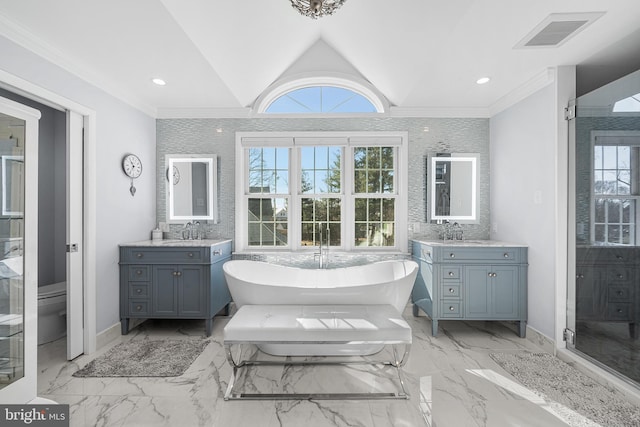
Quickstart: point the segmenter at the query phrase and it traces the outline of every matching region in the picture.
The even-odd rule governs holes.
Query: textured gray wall
[[[479,185],[480,223],[464,226],[465,237],[471,239],[489,238],[489,119],[481,118],[264,118],[250,119],[157,119],[157,222],[165,221],[166,209],[166,173],[164,159],[166,154],[218,154],[218,184],[219,224],[206,224],[207,238],[234,238],[235,202],[235,133],[251,131],[407,131],[409,136],[409,185],[408,196],[410,237],[415,236],[430,238],[438,238],[441,232],[441,226],[426,223],[425,192],[426,155],[438,152],[480,153],[480,181]],[[180,225],[172,225],[170,237],[177,238]]]

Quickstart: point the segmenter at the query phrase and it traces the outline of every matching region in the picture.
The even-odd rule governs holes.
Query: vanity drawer
[[[149,283],[129,283],[129,298],[144,298],[149,296]]]
[[[129,313],[131,316],[144,315],[149,315],[149,304],[147,300],[130,300],[129,303]]]
[[[128,281],[148,281],[150,276],[150,267],[146,265],[132,265],[128,267]]]
[[[124,258],[123,262],[148,263],[161,263],[180,264],[199,263],[208,262],[208,250],[211,248],[185,247],[150,248],[144,247],[127,247],[124,251]]]
[[[443,284],[441,290],[442,288],[442,298],[460,298],[460,284]]]
[[[576,262],[579,264],[605,264],[609,265],[614,264],[625,264],[630,262],[634,263],[640,253],[637,248],[629,247],[608,247],[588,247],[578,248],[576,251]]]
[[[447,317],[456,318],[461,317],[462,310],[461,309],[462,303],[459,301],[441,301],[441,317],[444,318],[449,318]]]
[[[608,286],[608,302],[631,302],[631,289],[627,286]]]
[[[631,311],[631,303],[609,303],[607,306],[607,320],[621,320],[625,321],[628,320],[632,320]]]
[[[494,263],[498,262],[515,263],[520,262],[520,252],[519,248],[508,247],[498,248],[489,248],[456,248],[448,247],[443,250],[442,255],[442,262],[456,262],[465,261],[480,262],[484,263],[489,262]]]
[[[459,266],[443,266],[442,269],[442,278],[445,280],[459,280],[461,276],[461,267]]]
[[[613,267],[607,269],[607,280],[610,282],[625,282],[632,281],[634,276],[634,270],[629,268],[618,267],[618,268]]]

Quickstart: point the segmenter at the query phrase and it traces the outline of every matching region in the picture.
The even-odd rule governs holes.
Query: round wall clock
[[[131,178],[130,192],[133,197],[135,195],[136,189],[133,183],[133,179],[137,178],[141,175],[142,171],[142,165],[141,161],[137,155],[133,154],[128,154],[123,157],[122,163],[122,167],[124,172],[127,176]]]

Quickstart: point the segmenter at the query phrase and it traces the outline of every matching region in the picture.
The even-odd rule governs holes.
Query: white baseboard
[[[526,331],[526,339],[532,343],[539,347],[546,353],[553,355],[555,355],[555,341],[537,330],[528,325],[527,324]]]
[[[111,342],[116,339],[120,336],[120,322],[119,322],[100,332],[96,336],[96,350],[100,349]]]

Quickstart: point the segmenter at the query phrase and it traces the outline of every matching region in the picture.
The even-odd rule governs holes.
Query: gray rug
[[[542,397],[559,403],[603,426],[640,426],[640,408],[628,402],[621,393],[611,388],[605,387],[566,363],[551,355],[544,353],[526,353],[496,353],[490,354],[491,358],[517,379],[522,384]]]
[[[209,341],[205,340],[137,340],[119,344],[104,354],[91,361],[84,367],[72,375],[76,377],[165,377],[178,376],[184,373],[191,364],[205,348]]]

